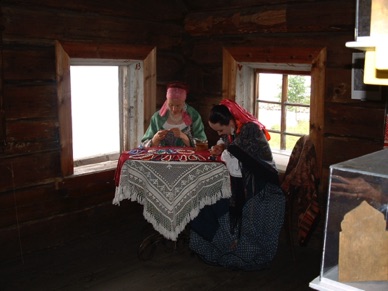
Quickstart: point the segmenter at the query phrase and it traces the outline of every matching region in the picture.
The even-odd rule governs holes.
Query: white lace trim
[[[230,179],[229,172],[223,163],[204,163],[180,162],[170,163],[135,161],[126,161],[123,166],[120,180],[120,184],[116,189],[115,196],[113,200],[113,204],[120,205],[120,201],[126,199],[140,203],[144,206],[143,214],[145,219],[152,224],[155,229],[168,239],[175,241],[180,233],[182,232],[188,223],[196,217],[204,206],[213,204],[221,198],[227,198],[231,196],[230,187]]]

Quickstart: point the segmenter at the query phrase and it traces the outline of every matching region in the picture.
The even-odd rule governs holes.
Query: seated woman
[[[150,124],[141,141],[143,146],[147,147],[156,146],[184,146],[193,147],[195,146],[194,141],[195,139],[203,141],[208,140],[204,131],[204,126],[200,115],[196,110],[185,102],[188,90],[186,84],[179,82],[175,82],[167,84],[167,89],[166,100],[160,110],[154,113],[151,119]]]
[[[285,197],[279,185],[278,173],[272,157],[272,153],[268,143],[269,135],[264,126],[248,112],[232,100],[223,100],[220,105],[216,105],[212,108],[209,119],[209,126],[221,136],[221,140],[211,150],[211,154],[220,154],[230,173],[232,198],[223,199],[212,205],[204,207],[199,214],[191,223],[190,241],[189,245],[192,251],[198,254],[205,262],[234,269],[251,270],[257,270],[268,267],[277,252],[279,234],[283,224],[285,207]]]

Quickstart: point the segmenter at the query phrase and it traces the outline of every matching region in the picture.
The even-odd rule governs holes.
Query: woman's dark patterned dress
[[[248,123],[243,125],[240,132],[231,140],[225,139],[228,151],[239,160],[242,174],[242,178],[231,177],[232,198],[223,199],[213,205],[205,207],[191,224],[190,242],[189,247],[202,258],[205,262],[234,269],[255,270],[266,268],[273,259],[277,251],[279,234],[284,221],[285,197],[279,185],[278,174],[269,145],[263,133],[255,123]]]

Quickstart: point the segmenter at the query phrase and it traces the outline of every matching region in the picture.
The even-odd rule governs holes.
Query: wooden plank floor
[[[207,265],[190,252],[185,243],[173,251],[160,246],[156,249],[155,255],[149,260],[143,261],[137,257],[137,249],[142,240],[153,229],[143,220],[140,206],[136,215],[136,223],[125,221],[109,231],[101,234],[83,238],[63,246],[52,249],[25,255],[22,261],[0,263],[0,291],[29,290],[137,290],[202,290],[269,290],[283,291],[292,290],[313,290],[308,287],[310,281],[319,275],[321,252],[317,247],[295,247],[296,260],[292,258],[289,247],[282,235],[278,253],[271,267],[265,270],[248,272],[227,270],[221,267]]]

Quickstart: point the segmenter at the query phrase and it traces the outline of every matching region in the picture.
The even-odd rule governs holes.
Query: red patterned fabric
[[[115,185],[118,186],[119,185],[121,170],[122,166],[126,160],[130,159],[140,153],[145,155],[153,151],[153,156],[145,156],[144,159],[157,161],[164,162],[172,161],[177,162],[193,161],[206,162],[222,162],[219,157],[211,157],[209,150],[199,151],[195,151],[194,148],[186,147],[148,147],[150,148],[138,149],[138,148],[128,151],[121,153],[115,173]],[[168,160],[162,159],[168,157]],[[185,157],[185,159],[182,158]]]
[[[291,201],[297,198],[298,230],[298,238],[300,244],[305,244],[319,216],[320,210],[318,199],[318,188],[319,180],[315,148],[308,135],[299,138],[293,150],[289,160],[281,187],[286,194],[288,200]]]

